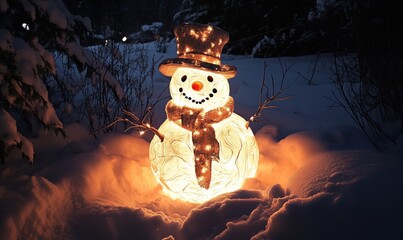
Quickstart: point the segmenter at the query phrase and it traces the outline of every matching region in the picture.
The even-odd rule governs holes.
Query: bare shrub
[[[149,57],[147,47],[142,44],[137,44],[133,45],[110,42],[102,46],[95,46],[88,49],[91,54],[86,54],[88,66],[83,69],[78,66],[73,64],[62,55],[58,56],[57,60],[61,68],[51,84],[55,105],[59,115],[66,122],[78,122],[83,123],[88,126],[90,131],[96,136],[98,132],[101,128],[103,132],[116,131],[118,127],[108,128],[104,128],[125,110],[133,112],[143,117],[147,114],[150,122],[153,120],[153,113],[148,113],[149,109],[154,103],[152,99],[154,87],[154,67],[159,60],[154,57]]]
[[[336,106],[342,107],[346,111],[375,147],[379,149],[383,149],[387,146],[388,142],[395,143],[396,136],[387,129],[387,125],[394,121],[398,121],[400,103],[392,101],[390,94],[395,90],[391,89],[386,91],[381,83],[373,81],[369,81],[363,73],[358,62],[358,58],[353,54],[348,56],[336,56],[334,59],[334,69],[335,77],[334,81],[336,85],[337,91],[333,93],[333,100]]]

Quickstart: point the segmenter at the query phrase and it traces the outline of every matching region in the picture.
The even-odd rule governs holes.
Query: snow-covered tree
[[[20,128],[21,124],[31,130],[35,127],[42,127],[63,134],[63,126],[51,102],[47,86],[47,79],[56,74],[56,68],[52,51],[64,52],[71,60],[79,62],[82,51],[79,36],[84,36],[91,28],[89,19],[78,16],[72,15],[61,0],[0,0],[0,122],[0,159],[3,163],[7,155],[14,148],[19,148],[24,156],[32,162],[34,155],[32,144],[21,134],[30,132],[26,130],[23,132]]]

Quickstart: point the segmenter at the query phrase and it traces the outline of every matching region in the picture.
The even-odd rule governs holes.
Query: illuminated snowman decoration
[[[236,68],[232,66],[221,64],[220,57],[222,49],[229,39],[228,33],[216,27],[198,24],[184,24],[176,27],[174,31],[176,37],[178,52],[178,58],[164,60],[158,67],[162,74],[171,77],[169,89],[172,98],[166,105],[167,120],[162,124],[158,130],[164,137],[162,142],[156,135],[150,143],[150,158],[152,169],[156,178],[161,184],[165,193],[172,197],[192,202],[203,202],[223,193],[229,192],[239,189],[247,178],[254,177],[258,166],[259,151],[253,133],[242,117],[233,112],[234,108],[233,98],[229,95],[230,91],[228,80],[236,75]]]

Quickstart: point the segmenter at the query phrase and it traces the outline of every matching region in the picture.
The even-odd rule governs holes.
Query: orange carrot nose
[[[192,89],[195,91],[199,91],[203,89],[203,83],[199,81],[196,81],[192,83]]]

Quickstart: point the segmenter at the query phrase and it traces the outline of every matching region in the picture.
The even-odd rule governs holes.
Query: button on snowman
[[[223,193],[229,192],[239,189],[246,178],[255,177],[259,156],[259,151],[253,133],[242,117],[233,112],[234,108],[233,98],[229,95],[230,91],[228,80],[236,75],[236,70],[234,66],[222,64],[220,58],[223,47],[229,40],[228,33],[218,28],[200,24],[183,24],[175,27],[174,32],[176,37],[178,57],[164,60],[159,67],[160,73],[171,77],[169,89],[172,98],[166,105],[167,120],[157,130],[164,135],[163,141],[155,135],[150,144],[150,159],[153,172],[156,178],[161,184],[165,193],[172,197],[191,202],[203,202]]]

